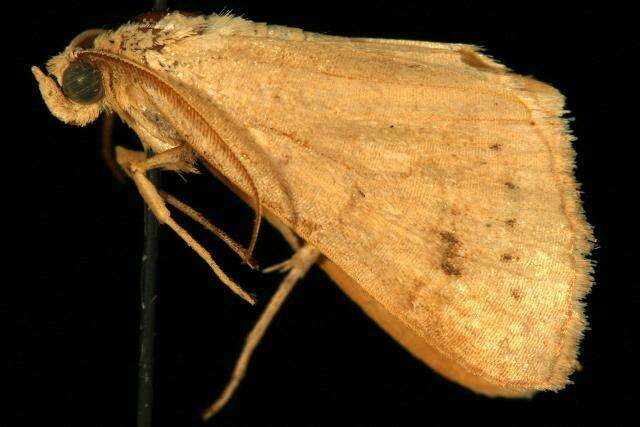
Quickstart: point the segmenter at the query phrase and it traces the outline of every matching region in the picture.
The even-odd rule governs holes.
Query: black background
[[[226,409],[214,421],[216,425],[439,425],[467,421],[509,425],[574,423],[598,413],[617,424],[638,398],[626,388],[636,374],[631,332],[638,280],[634,270],[638,249],[632,249],[636,226],[634,156],[637,139],[624,112],[638,88],[627,77],[639,44],[628,37],[630,12],[615,5],[565,7],[551,3],[529,3],[506,7],[489,3],[384,1],[352,2],[251,1],[169,2],[174,9],[219,12],[225,8],[253,20],[337,35],[411,39],[478,44],[514,70],[552,84],[566,94],[576,136],[577,178],[583,185],[585,210],[599,242],[594,288],[586,300],[590,327],[583,342],[580,359],[584,369],[573,376],[575,384],[558,393],[542,393],[529,400],[490,399],[478,396],[440,377],[407,353],[372,322],[317,268],[293,292],[256,352],[245,381]],[[47,5],[23,3],[19,16],[21,31],[5,32],[15,50],[7,67],[17,75],[5,81],[5,105],[13,105],[6,116],[4,153],[5,211],[13,218],[5,222],[6,250],[2,305],[8,372],[11,399],[4,401],[0,425],[31,425],[42,420],[52,425],[130,426],[135,424],[138,344],[139,269],[142,247],[142,202],[131,183],[121,185],[113,179],[100,157],[100,125],[77,128],[64,125],[48,113],[28,68],[35,64],[41,66],[82,30],[95,27],[113,28],[147,9],[151,2],[122,1],[92,2],[63,0]],[[200,426],[199,414],[223,388],[246,334],[279,281],[279,275],[263,275],[245,269],[235,256],[215,239],[189,226],[229,274],[261,299],[253,309],[216,281],[205,264],[171,232],[162,229],[158,316],[155,425]],[[188,201],[240,241],[246,242],[253,214],[211,176],[187,177],[187,183],[164,173],[164,187]],[[264,227],[255,256],[263,267],[282,260],[290,252],[274,230]],[[121,125],[116,132],[117,143],[136,147],[135,136]]]

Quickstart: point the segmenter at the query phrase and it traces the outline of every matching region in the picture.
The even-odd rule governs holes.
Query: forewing
[[[590,230],[583,218],[573,174],[573,151],[563,118],[563,97],[551,87],[510,73],[469,46],[338,38],[313,35],[279,27],[270,31],[257,24],[225,32],[211,28],[198,35],[146,53],[147,65],[179,82],[186,89],[201,92],[243,133],[228,137],[230,147],[242,160],[255,181],[266,207],[334,262],[400,322],[462,368],[504,388],[523,391],[561,388],[574,368],[577,344],[585,322],[579,300],[589,287],[589,264],[584,255],[589,249]],[[245,192],[250,190],[236,173],[221,166],[226,177]],[[207,152],[198,152],[207,161]]]

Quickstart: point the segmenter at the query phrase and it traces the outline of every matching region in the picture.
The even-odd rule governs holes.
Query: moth
[[[146,153],[117,148],[116,161],[129,175],[160,222],[168,225],[207,262],[224,284],[250,303],[254,299],[220,269],[208,252],[171,217],[169,207],[183,211],[222,238],[250,265],[262,217],[275,226],[295,250],[291,259],[275,267],[288,273],[249,337],[227,388],[206,415],[211,416],[226,403],[242,378],[253,349],[288,292],[313,264],[318,264],[349,297],[411,353],[444,376],[472,390],[489,396],[527,397],[538,391],[563,389],[577,366],[578,345],[585,326],[582,299],[590,288],[592,232],[583,215],[574,171],[572,140],[564,114],[564,98],[554,87],[516,74],[470,45],[398,40],[336,37],[255,22],[230,15],[194,16],[177,12],[144,16],[113,31],[85,30],[67,48],[47,63],[48,76],[36,67],[31,68],[50,112],[65,123],[84,126],[104,112],[114,112],[137,133]],[[256,214],[250,244],[245,248],[175,197],[158,191],[143,174],[154,167],[188,174],[200,169],[211,171],[254,209]]]

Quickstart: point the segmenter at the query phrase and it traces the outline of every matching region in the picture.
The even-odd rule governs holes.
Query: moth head
[[[74,38],[65,50],[48,61],[47,68],[51,76],[47,76],[37,67],[32,67],[32,71],[38,83],[41,94],[51,113],[63,122],[82,126],[94,121],[99,115],[104,105],[103,99],[105,94],[102,70],[97,64],[85,59],[77,59],[78,53],[87,48],[92,48],[93,40],[104,30],[87,30]]]

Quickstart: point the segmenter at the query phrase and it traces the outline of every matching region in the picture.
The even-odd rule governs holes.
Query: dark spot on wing
[[[452,232],[446,231],[444,231],[440,233],[440,237],[447,243],[450,245],[457,245],[460,243],[456,237]]]
[[[445,274],[450,275],[457,276],[461,276],[462,272],[460,268],[454,265],[450,262],[450,261],[446,260],[441,263],[441,267]]]
[[[507,226],[512,228],[515,227],[516,223],[516,219],[512,218],[507,220],[506,219],[505,223]]]
[[[498,143],[494,144],[492,144],[489,148],[494,151],[500,151],[502,149],[503,145]]]
[[[451,231],[441,231],[439,234],[444,246],[442,250],[442,259],[440,265],[443,272],[448,275],[457,276],[462,276],[462,270],[461,265],[462,257],[460,254],[461,243],[457,237]]]
[[[512,254],[503,254],[501,257],[501,261],[506,262],[514,261],[519,259],[518,257]]]
[[[523,296],[522,292],[517,288],[513,288],[512,290],[511,288],[511,296],[516,300],[520,300]]]
[[[507,187],[507,188],[511,190],[515,190],[517,187],[513,182],[509,181],[508,181],[503,184]]]

